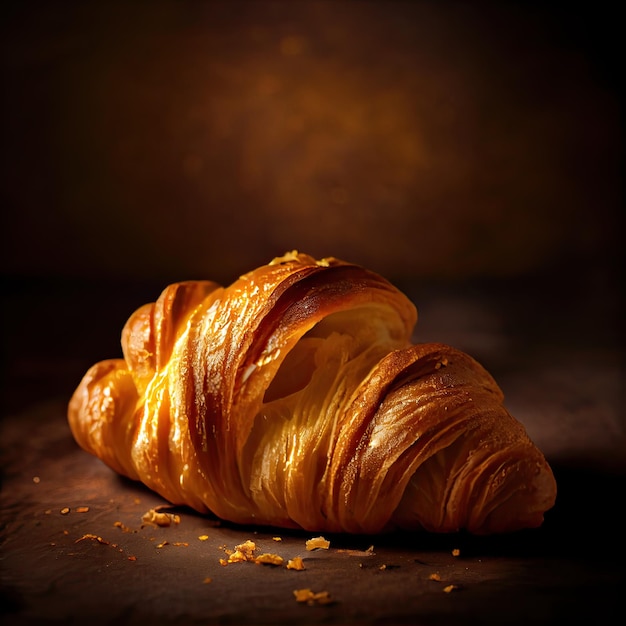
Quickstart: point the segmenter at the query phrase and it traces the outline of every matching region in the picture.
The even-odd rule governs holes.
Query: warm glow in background
[[[202,277],[225,281],[292,248],[363,263],[394,279],[457,278],[613,267],[618,247],[620,130],[613,75],[606,63],[610,42],[601,38],[598,16],[525,8],[524,3],[378,2],[258,2],[13,3],[5,12],[3,42],[3,271],[10,275],[179,280]]]

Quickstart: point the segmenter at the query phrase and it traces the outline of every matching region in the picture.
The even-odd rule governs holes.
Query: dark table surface
[[[522,422],[553,466],[559,489],[557,502],[539,529],[504,536],[479,538],[462,535],[396,534],[385,536],[331,536],[328,550],[306,551],[305,542],[315,534],[277,529],[238,527],[184,509],[168,510],[180,519],[168,527],[142,524],[143,513],[168,504],[138,484],[122,479],[74,444],[66,420],[67,400],[87,367],[97,360],[119,354],[119,331],[130,311],[159,294],[148,286],[29,283],[14,280],[5,291],[4,374],[3,378],[1,543],[2,609],[6,624],[68,623],[167,624],[486,624],[617,623],[623,617],[624,571],[623,508],[626,462],[623,416],[623,364],[618,331],[618,299],[591,279],[575,288],[539,289],[535,283],[454,287],[410,286],[406,289],[421,311],[416,339],[444,341],[471,353],[492,372],[504,390],[509,411]],[[246,540],[254,541],[259,551],[304,559],[304,571],[247,562],[221,565],[228,551]],[[296,602],[294,589],[327,592],[331,603],[310,605]]]

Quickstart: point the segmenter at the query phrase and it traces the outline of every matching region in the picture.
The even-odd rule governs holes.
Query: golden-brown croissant
[[[556,499],[556,484],[548,463],[521,426],[503,407],[503,393],[485,369],[463,352],[442,344],[410,344],[418,313],[408,298],[382,277],[364,268],[332,258],[319,260],[293,251],[241,277],[226,289],[210,281],[181,282],[167,287],[155,303],[144,305],[131,316],[122,332],[123,358],[96,363],[86,374],[69,403],[70,428],[78,444],[124,476],[139,480],[174,504],[183,504],[233,522],[333,532],[378,533],[398,528],[442,532],[464,530],[481,535],[539,526]]]

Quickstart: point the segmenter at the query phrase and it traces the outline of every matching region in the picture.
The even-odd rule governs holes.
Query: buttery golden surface
[[[472,357],[443,344],[410,344],[417,311],[405,295],[380,276],[361,267],[332,258],[318,260],[294,250],[243,276],[226,288],[207,280],[169,285],[155,303],[144,305],[131,316],[122,332],[123,359],[101,361],[88,371],[70,401],[68,417],[76,442],[118,472],[143,483],[173,503],[183,504],[237,523],[297,527],[317,531],[376,533],[396,528],[448,532],[464,529],[474,533],[497,533],[538,526],[556,499],[556,484],[548,463],[521,426],[503,407],[503,394],[493,379]]]

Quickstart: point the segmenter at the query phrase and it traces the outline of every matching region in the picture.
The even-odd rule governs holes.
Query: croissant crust
[[[121,334],[123,358],[102,361],[89,369],[70,400],[67,417],[76,442],[120,474],[142,482],[174,504],[183,504],[232,522],[332,532],[377,533],[398,529],[452,532],[463,529],[476,534],[498,533],[539,526],[556,499],[556,484],[549,464],[522,427],[504,408],[502,392],[489,373],[470,356],[445,344],[411,344],[418,313],[409,299],[384,278],[364,268],[334,258],[318,259],[293,251],[240,277],[226,288],[209,281],[188,281],[167,286],[155,303],[144,305],[129,318]]]

